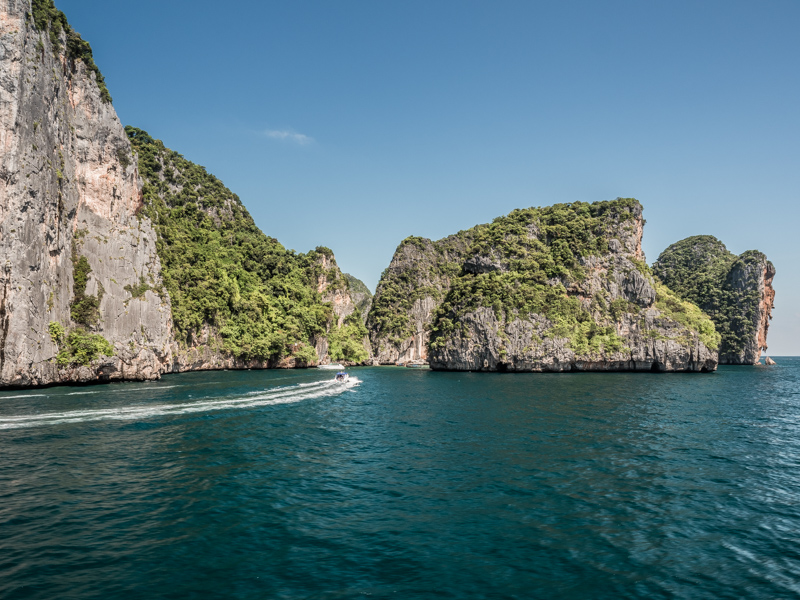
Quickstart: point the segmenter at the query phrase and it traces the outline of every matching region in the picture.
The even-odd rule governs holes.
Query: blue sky
[[[763,250],[776,265],[776,311],[769,338],[771,355],[800,354],[800,81],[800,3],[793,1],[616,2],[326,1],[259,2],[56,0],[76,30],[90,41],[123,123],[139,126],[222,179],[241,198],[263,231],[300,252],[322,244],[333,248],[340,266],[374,288],[399,242],[410,234],[437,239],[521,207],[632,196],[644,203],[646,219],[644,248],[650,263],[671,243],[696,233],[717,235],[735,254],[751,248]]]

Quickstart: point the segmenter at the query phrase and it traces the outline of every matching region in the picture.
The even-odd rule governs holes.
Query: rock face
[[[76,35],[62,27],[56,36],[37,28],[29,16],[31,8],[29,0],[6,0],[0,3],[0,236],[3,263],[0,267],[0,384],[25,386],[100,379],[156,379],[170,359],[170,299],[161,290],[160,265],[156,249],[156,236],[148,220],[137,217],[141,205],[136,164],[129,142],[114,111],[97,82],[97,74],[74,54]],[[88,365],[58,364],[57,357],[71,339],[75,347],[91,336],[102,336],[114,347],[114,355]],[[58,323],[64,331],[63,337],[51,336],[50,323]],[[81,299],[86,310],[75,320],[75,308]],[[135,295],[129,290],[139,290],[144,280],[150,289]],[[78,290],[75,285],[75,272],[82,273]],[[69,333],[76,330],[82,335],[69,338]]]
[[[319,273],[317,281],[317,290],[323,301],[332,307],[334,318],[327,328],[325,334],[316,336],[314,340],[316,352],[320,359],[319,364],[329,364],[334,361],[347,365],[361,364],[370,358],[369,340],[363,327],[364,319],[361,313],[361,308],[365,303],[364,293],[352,292],[358,284],[366,290],[366,286],[362,282],[340,270],[332,253],[319,252]],[[347,332],[358,332],[358,343],[363,351],[363,356],[354,354],[342,355],[341,344],[337,339],[338,349],[330,347],[331,331],[337,329]],[[354,345],[356,336],[350,335],[350,343]],[[368,308],[371,296],[366,298]],[[333,352],[334,358],[330,357]]]
[[[322,301],[331,305],[337,326],[342,326],[347,318],[359,309],[351,297],[349,280],[340,270],[332,252],[330,253],[320,252],[319,259],[320,272],[317,278],[317,292],[322,296]]]
[[[742,365],[759,363],[761,352],[767,349],[767,335],[774,305],[775,292],[772,285],[776,269],[763,253],[751,250],[737,256],[730,252],[721,241],[712,236],[705,235],[687,238],[670,246],[659,257],[653,267],[654,274],[680,297],[698,305],[710,316],[721,335],[720,364]]]
[[[368,321],[374,355],[382,362],[426,357],[433,369],[483,371],[712,371],[716,369],[719,337],[709,319],[695,306],[682,301],[652,277],[640,247],[644,223],[641,204],[631,198],[609,202],[581,203],[515,211],[504,217],[437,242],[409,237],[400,246],[379,285]]]
[[[398,362],[428,360],[428,345],[434,312],[441,303],[451,284],[451,279],[459,274],[471,239],[471,232],[462,232],[435,242],[424,238],[410,237],[402,241],[378,285],[367,320],[374,364],[394,364]]]

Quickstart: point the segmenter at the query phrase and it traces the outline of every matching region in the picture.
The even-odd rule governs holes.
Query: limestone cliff
[[[642,206],[634,199],[620,199],[611,202],[579,203],[518,211],[437,242],[416,238],[404,240],[381,280],[368,321],[374,354],[382,362],[426,357],[433,369],[500,371],[635,370],[658,371],[710,371],[716,369],[719,337],[709,319],[695,306],[682,301],[652,277],[640,247],[643,229]]]
[[[357,306],[351,297],[349,280],[338,266],[333,252],[326,248],[319,247],[316,251],[318,255],[319,267],[319,272],[317,276],[317,292],[322,296],[322,301],[330,304],[333,310],[336,326],[342,326],[347,318],[358,310]]]
[[[673,244],[661,254],[653,267],[654,274],[680,297],[697,304],[710,316],[721,335],[720,364],[757,364],[762,351],[767,349],[767,334],[774,304],[775,293],[772,284],[776,272],[774,266],[763,253],[751,250],[737,256],[730,252],[721,241],[710,235],[690,237]]]
[[[332,307],[334,317],[328,325],[325,333],[315,337],[314,341],[317,354],[320,358],[320,364],[329,364],[333,361],[347,365],[363,364],[370,356],[370,346],[361,311],[364,304],[363,292],[354,292],[358,285],[366,289],[363,283],[339,269],[334,254],[328,248],[316,248],[318,258],[317,290],[323,301]]]
[[[450,287],[452,278],[458,276],[472,238],[471,232],[467,231],[437,241],[416,237],[408,237],[399,245],[389,266],[381,276],[367,320],[374,364],[394,364],[400,362],[427,360],[431,326],[434,312],[441,303]]]
[[[155,234],[148,220],[137,217],[141,204],[136,161],[87,46],[52,6],[41,2],[35,21],[30,0],[3,0],[0,4],[0,244],[2,260],[0,275],[0,385],[35,385],[101,379],[155,379],[170,360],[170,300],[162,291]],[[146,282],[148,290],[133,294]]]

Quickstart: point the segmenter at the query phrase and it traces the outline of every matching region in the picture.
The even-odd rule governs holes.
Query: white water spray
[[[168,404],[132,406],[102,409],[68,411],[35,415],[0,416],[0,430],[14,429],[103,420],[142,420],[158,416],[175,415],[230,409],[241,409],[298,402],[311,399],[337,395],[358,385],[360,381],[354,377],[346,384],[328,380],[280,387],[249,393],[243,396],[205,399],[199,401],[176,404]]]

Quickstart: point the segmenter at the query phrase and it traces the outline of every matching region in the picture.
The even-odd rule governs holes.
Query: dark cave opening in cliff
[[[508,366],[510,366],[506,363],[500,362],[501,363],[497,363],[497,371],[500,372],[508,372]]]

